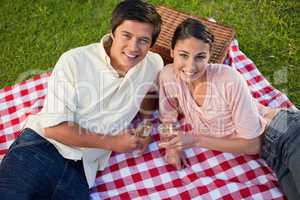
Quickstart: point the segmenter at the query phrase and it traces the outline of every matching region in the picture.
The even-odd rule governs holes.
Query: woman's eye
[[[197,56],[196,59],[197,61],[201,61],[206,58],[205,57],[205,56]]]

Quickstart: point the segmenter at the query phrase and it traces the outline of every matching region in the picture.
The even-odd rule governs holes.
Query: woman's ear
[[[172,49],[171,48],[170,53],[171,58],[174,58],[174,50]]]

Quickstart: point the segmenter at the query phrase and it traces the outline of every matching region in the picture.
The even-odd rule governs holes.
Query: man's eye
[[[122,36],[126,39],[130,39],[130,36],[128,35],[124,35]]]
[[[144,39],[140,41],[142,42],[140,43],[145,44],[149,44],[149,40]]]
[[[185,59],[189,58],[188,57],[188,55],[184,54],[179,54],[179,56]]]

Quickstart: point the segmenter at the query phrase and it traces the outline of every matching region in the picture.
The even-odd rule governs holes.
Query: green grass
[[[68,49],[99,41],[102,35],[109,32],[109,22],[111,11],[118,1],[97,0],[67,0],[63,1],[53,0],[43,0],[37,1],[31,0],[0,0],[0,88],[14,84],[35,74],[51,70],[60,55]],[[300,3],[296,0],[264,0],[260,1],[232,0],[158,0],[149,0],[156,5],[166,5],[170,7],[204,17],[212,17],[222,24],[234,27],[242,51],[255,62],[259,69],[275,87],[285,92],[294,103],[300,109],[300,50],[299,26],[300,22]]]

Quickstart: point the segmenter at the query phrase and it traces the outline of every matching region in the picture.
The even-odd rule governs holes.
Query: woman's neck
[[[197,79],[189,82],[187,84],[190,91],[193,92],[200,86],[206,83],[207,83],[207,71],[205,71],[204,74]]]

